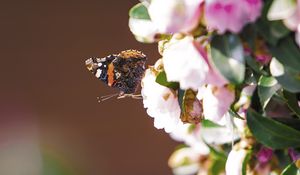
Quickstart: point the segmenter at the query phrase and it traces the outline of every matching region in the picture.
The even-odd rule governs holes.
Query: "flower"
[[[203,103],[203,110],[204,116],[205,118],[217,123],[217,121],[218,123],[228,110],[230,106],[233,102],[235,97],[234,92],[234,91],[225,86],[221,87],[214,86],[210,85],[207,85],[209,86],[203,88],[203,87],[198,89],[198,91],[197,98],[203,100],[202,105]]]
[[[201,10],[200,5],[204,0],[152,0],[149,6],[148,11],[151,19],[161,33],[169,33],[171,34],[181,32],[186,33],[191,31],[197,26],[201,14]]]
[[[217,30],[221,34],[225,33],[225,31],[229,31],[237,33],[241,30],[244,25],[250,22],[253,22],[260,16],[262,7],[262,0],[207,0],[205,4],[205,17],[208,28]]]
[[[264,164],[270,161],[272,157],[273,153],[273,150],[269,148],[265,147],[262,147],[257,154],[257,158],[260,163]]]
[[[146,70],[145,75],[141,82],[142,88],[141,93],[143,98],[143,102],[144,106],[147,110],[148,115],[154,118],[154,126],[158,129],[162,129],[164,128],[167,133],[171,132],[178,126],[183,124],[180,119],[180,108],[177,97],[176,92],[155,82],[158,64],[154,68],[150,68]],[[159,63],[160,61],[156,62]]]
[[[188,147],[184,147],[186,148],[181,148],[175,151],[170,157],[168,163],[169,165],[172,169],[174,175],[188,175],[197,173],[201,167],[200,162],[202,156],[204,156],[200,154],[192,148]]]
[[[155,26],[151,20],[141,19],[130,18],[129,21],[129,26],[130,30],[135,36],[137,40],[141,42],[145,42],[149,43],[154,42],[156,41],[155,37],[158,32],[157,28]]]
[[[180,126],[170,133],[171,138],[177,141],[183,142],[187,145],[191,147],[193,150],[199,154],[203,155],[207,155],[209,153],[209,149],[205,143],[203,141],[201,135],[202,129],[200,124],[195,125],[189,124],[185,124]]]
[[[206,77],[209,71],[209,67],[203,56],[200,51],[200,46],[194,40],[192,36],[187,36],[182,39],[177,39],[178,36],[175,35],[165,47],[163,53],[163,58],[164,68],[166,72],[168,81],[174,81],[179,82],[182,89],[187,89],[192,88],[190,89],[196,90],[200,87],[205,83]]]
[[[283,20],[283,21],[287,28],[288,28],[291,30],[296,32],[295,37],[296,42],[300,48],[300,3],[300,1],[299,0],[295,1],[285,0],[278,0],[273,2],[268,12],[267,16],[269,20]]]

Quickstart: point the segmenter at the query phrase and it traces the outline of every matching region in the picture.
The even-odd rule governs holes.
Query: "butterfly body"
[[[142,52],[134,50],[127,50],[117,54],[109,55],[103,58],[90,58],[86,60],[86,65],[88,69],[99,79],[111,87],[116,88],[120,90],[120,94],[132,94],[136,92],[137,88],[140,83],[142,78],[145,71],[145,63],[147,58]]]

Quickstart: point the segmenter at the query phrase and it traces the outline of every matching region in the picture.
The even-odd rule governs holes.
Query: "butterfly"
[[[137,90],[137,89],[140,84],[145,71],[145,65],[147,58],[145,54],[140,51],[134,50],[126,50],[116,54],[112,54],[102,58],[93,57],[86,60],[85,62],[87,69],[95,75],[95,77],[99,79],[111,87],[116,88],[120,91],[120,93],[101,97],[100,101],[102,101],[117,95],[119,96],[118,98],[130,97],[135,98],[139,96],[134,94]]]

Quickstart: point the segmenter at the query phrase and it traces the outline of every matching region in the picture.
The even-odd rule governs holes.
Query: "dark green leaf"
[[[299,48],[291,37],[288,37],[279,42],[279,44],[275,47],[270,47],[270,50],[273,56],[285,67],[289,67],[295,70],[300,70],[300,52]]]
[[[265,108],[267,105],[272,96],[274,95],[276,91],[280,89],[280,85],[278,84],[276,79],[273,77],[271,77],[261,76],[258,83],[258,93],[260,100],[260,102],[263,108]]]
[[[300,71],[287,66],[285,66],[279,62],[276,58],[273,58],[270,65],[270,70],[272,74],[277,80],[282,87],[287,90],[291,92],[300,92]]]
[[[157,76],[156,78],[156,82],[161,85],[166,87],[171,88],[175,90],[179,88],[179,83],[175,82],[168,82],[167,79],[165,71],[161,71]]]
[[[283,94],[286,100],[287,100],[287,104],[290,109],[299,117],[300,117],[300,108],[298,102],[297,95],[286,91],[283,91]]]
[[[295,163],[293,163],[289,165],[282,171],[281,175],[297,175],[297,172],[300,170],[296,167]]]
[[[217,36],[213,37],[211,44],[211,57],[212,61],[215,66],[227,80],[234,84],[240,84],[244,80],[245,70],[245,61],[243,49],[241,42],[238,36],[236,35],[230,34],[226,34],[228,35]]]
[[[300,120],[295,118],[278,117],[277,117],[276,118],[272,118],[275,120],[286,125],[299,131],[300,131]]]
[[[300,132],[288,126],[271,119],[266,117],[264,117],[259,114],[252,109],[249,109],[247,113],[247,122],[250,129],[255,138],[261,143],[265,145],[274,149],[281,149],[291,147],[299,147],[300,145]]]
[[[140,4],[137,4],[133,7],[130,9],[129,14],[130,17],[136,19],[143,19],[150,20],[150,17],[148,13],[147,7],[145,7],[142,3],[138,3]]]

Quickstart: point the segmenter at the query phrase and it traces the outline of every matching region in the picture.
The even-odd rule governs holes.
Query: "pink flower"
[[[262,147],[258,153],[257,154],[257,158],[260,163],[264,164],[270,161],[272,157],[273,153],[273,150],[269,148],[265,147]]]
[[[205,17],[208,28],[217,30],[219,34],[225,33],[226,30],[231,32],[238,33],[246,23],[253,22],[261,15],[262,1],[260,0],[207,0],[205,6]]]
[[[166,72],[167,78],[168,81],[172,81],[179,82],[182,89],[187,89],[192,88],[190,89],[196,90],[203,85],[204,85],[209,71],[209,67],[204,57],[200,52],[200,47],[198,43],[194,40],[192,36],[187,36],[182,39],[176,39],[176,34],[167,45],[166,43],[163,53],[163,58],[164,68]]]
[[[200,6],[203,0],[152,0],[150,4],[148,9],[150,17],[153,22],[161,33],[169,33],[171,34],[180,32],[187,33],[191,31],[198,25],[201,13],[201,9]]]
[[[205,88],[199,88],[197,98],[203,100],[203,111],[205,119],[208,119],[214,122],[219,122],[224,115],[228,112],[230,106],[234,100],[235,96],[234,91],[224,86],[222,87],[218,87],[209,85]]]

